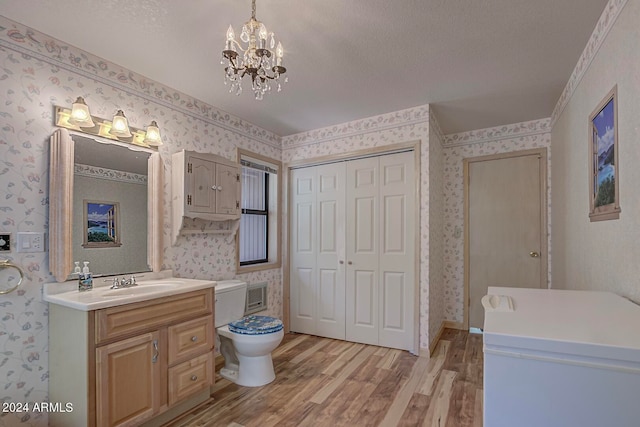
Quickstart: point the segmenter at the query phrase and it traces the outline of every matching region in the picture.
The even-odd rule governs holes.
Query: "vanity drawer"
[[[203,317],[168,327],[168,364],[171,365],[177,362],[188,359],[198,354],[213,350],[214,342],[214,332],[213,315],[208,315]]]
[[[168,378],[168,402],[170,406],[176,403],[183,399],[208,387],[213,384],[213,352],[207,353],[175,366],[169,369]]]
[[[169,296],[147,301],[108,308],[96,311],[96,345],[108,340],[178,322],[183,319],[188,319],[198,315],[210,315],[213,311],[212,289],[206,289],[197,291]]]

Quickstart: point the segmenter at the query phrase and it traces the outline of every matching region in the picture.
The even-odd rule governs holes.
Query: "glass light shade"
[[[150,146],[159,146],[163,144],[161,138],[159,129],[156,121],[152,121],[150,125],[147,127],[146,132],[145,138],[143,142]]]
[[[119,137],[130,137],[132,136],[129,129],[128,122],[122,110],[118,110],[116,114],[115,114],[113,118],[111,130],[108,132],[112,135]]]
[[[87,105],[82,97],[78,97],[74,103],[72,104],[72,108],[69,120],[69,123],[81,127],[94,127],[95,125],[92,119]]]
[[[267,29],[263,23],[262,22],[259,28],[259,38],[262,40],[266,40],[268,35]]]

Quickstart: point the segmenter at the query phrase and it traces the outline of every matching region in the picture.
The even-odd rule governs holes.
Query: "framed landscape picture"
[[[84,242],[82,246],[86,248],[94,248],[117,247],[121,246],[119,212],[119,203],[115,202],[95,201],[84,200]]]
[[[590,200],[590,221],[596,221],[618,219],[621,211],[619,196],[619,186],[620,182],[618,156],[617,92],[617,86],[614,87],[594,110],[589,119],[590,151],[589,194]]]

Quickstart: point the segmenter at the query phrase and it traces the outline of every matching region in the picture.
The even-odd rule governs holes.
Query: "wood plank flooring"
[[[326,426],[409,426],[444,427],[482,427],[482,336],[460,331],[446,329],[431,359],[420,358],[403,351],[305,335],[288,334],[273,355],[276,377],[275,381],[263,387],[251,388],[238,386],[217,375],[211,401],[168,425],[172,427],[214,427]],[[220,357],[216,361],[216,373],[224,362]]]

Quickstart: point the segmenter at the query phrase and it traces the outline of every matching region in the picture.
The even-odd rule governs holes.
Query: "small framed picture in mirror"
[[[84,200],[84,242],[82,246],[86,248],[94,248],[117,247],[121,246],[119,210],[119,202],[97,201]]]

